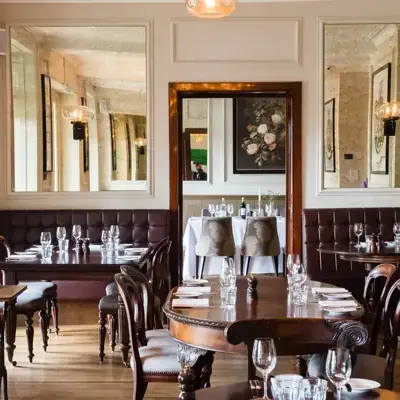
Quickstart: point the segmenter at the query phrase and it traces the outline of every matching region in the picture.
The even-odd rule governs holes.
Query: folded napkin
[[[11,260],[34,260],[37,258],[36,254],[12,254],[6,259]]]
[[[41,247],[33,247],[29,248],[25,251],[32,252],[37,252],[35,253],[41,252],[42,248],[41,250]]]
[[[182,286],[184,287],[180,287],[177,289],[177,293],[197,293],[195,292],[202,293],[210,293],[211,291],[211,286]]]
[[[101,250],[103,246],[104,245],[98,244],[90,244],[89,247],[91,250]]]
[[[146,249],[140,249],[130,248],[126,248],[125,251],[126,254],[141,254],[139,255],[143,254],[148,250]]]
[[[318,302],[320,303],[319,304],[322,308],[327,307],[331,308],[348,307],[358,307],[358,305],[356,301],[352,300],[322,300]]]
[[[338,288],[312,288],[312,293],[317,294],[335,294],[344,293],[348,293],[348,290],[344,288],[340,288],[336,287]]]
[[[139,256],[131,255],[120,255],[122,256],[118,256],[117,258],[123,260],[136,260],[140,259],[140,254]]]
[[[209,299],[207,298],[191,298],[189,299],[183,298],[172,299],[172,307],[175,308],[202,308],[209,307]]]

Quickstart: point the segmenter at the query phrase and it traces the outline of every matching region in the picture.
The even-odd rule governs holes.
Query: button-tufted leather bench
[[[317,252],[320,243],[347,244],[358,241],[352,229],[355,222],[360,222],[364,223],[364,232],[360,239],[365,242],[365,234],[381,233],[384,241],[393,241],[393,223],[400,220],[400,208],[336,208],[332,209],[303,209],[303,260],[307,266],[309,276],[313,279],[345,287],[353,291],[359,296],[364,284],[364,278],[366,274],[363,264],[341,260],[339,256]]]
[[[67,231],[67,238],[71,238],[72,225],[82,225],[82,237],[89,237],[92,243],[101,243],[101,232],[103,228],[115,224],[120,227],[120,239],[122,243],[133,243],[137,246],[144,247],[155,244],[170,234],[169,223],[169,210],[1,210],[0,215],[0,234],[6,237],[13,251],[20,251],[40,242],[40,233],[45,230],[51,232],[54,242],[56,238],[56,226],[65,226]],[[56,282],[58,286],[58,299],[99,300],[104,294],[105,282],[64,282]],[[114,278],[110,276],[110,282]]]

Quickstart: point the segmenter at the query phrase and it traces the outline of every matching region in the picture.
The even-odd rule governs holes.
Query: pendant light
[[[237,0],[185,0],[187,9],[188,9],[189,13],[197,17],[204,18],[221,18],[229,15],[235,10],[236,6]]]

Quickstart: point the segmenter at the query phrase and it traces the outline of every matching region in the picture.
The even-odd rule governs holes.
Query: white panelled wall
[[[320,193],[320,180],[322,173],[321,150],[322,79],[321,20],[344,22],[400,22],[400,2],[396,0],[334,0],[318,2],[291,2],[252,4],[240,4],[234,15],[221,21],[201,21],[188,15],[183,4],[67,4],[0,4],[0,20],[3,26],[18,21],[27,24],[47,24],[80,25],[149,23],[151,46],[151,83],[150,91],[152,132],[150,134],[148,151],[152,154],[151,175],[151,194],[115,193],[55,194],[25,195],[13,197],[7,195],[5,173],[8,160],[6,134],[6,124],[9,99],[5,89],[0,92],[0,171],[0,208],[169,208],[169,144],[168,83],[176,81],[303,81],[302,118],[302,149],[293,149],[302,153],[303,173],[303,207],[382,206],[398,205],[399,191],[375,191],[334,189]],[[217,143],[212,142],[212,153],[227,154],[224,158],[219,156],[214,162],[211,184],[223,187],[224,193],[256,193],[259,186],[267,188],[282,185],[281,177],[262,175],[262,185],[258,182],[259,178],[234,176],[232,172],[230,141],[223,138],[230,123],[229,111],[220,100],[210,118],[217,118],[221,126],[216,137]],[[6,88],[6,57],[0,57],[0,87]]]

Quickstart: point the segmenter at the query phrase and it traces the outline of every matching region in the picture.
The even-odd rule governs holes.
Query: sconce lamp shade
[[[73,123],[79,122],[82,123],[86,123],[94,118],[94,114],[92,110],[85,106],[81,106],[75,105],[77,106],[69,106],[63,109],[62,113],[63,117],[69,120]]]
[[[139,137],[135,139],[134,144],[138,147],[145,147],[147,143],[147,140],[144,138]]]
[[[235,10],[236,6],[237,0],[186,0],[186,6],[189,13],[197,17],[204,18],[221,18],[229,15]]]
[[[394,101],[388,102],[383,104],[378,111],[378,117],[382,119],[384,123],[384,136],[395,136],[396,132],[396,122],[400,117],[400,102],[396,100],[392,100]]]

